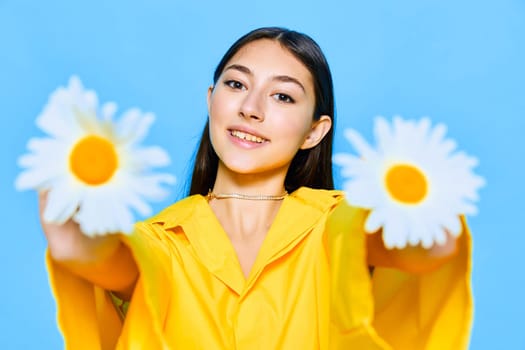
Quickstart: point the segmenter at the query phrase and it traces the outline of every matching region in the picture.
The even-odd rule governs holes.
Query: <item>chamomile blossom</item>
[[[391,126],[382,116],[375,119],[374,132],[377,144],[375,148],[369,145],[359,133],[351,129],[345,130],[345,136],[358,153],[358,157],[344,152],[334,155],[334,162],[342,167],[341,172],[342,176],[348,178],[343,185],[349,203],[356,206],[371,209],[365,224],[365,230],[371,234],[382,228],[383,242],[387,248],[403,248],[407,245],[421,245],[425,248],[431,247],[434,243],[443,244],[447,241],[447,232],[454,237],[458,237],[462,230],[460,215],[474,215],[478,211],[474,204],[478,199],[477,190],[484,185],[484,179],[472,172],[478,161],[462,152],[456,150],[456,142],[445,137],[446,127],[442,124],[432,126],[428,117],[415,121],[395,117]]]
[[[163,185],[172,184],[176,179],[169,174],[151,172],[152,168],[169,165],[169,157],[162,148],[153,146],[147,147],[140,146],[154,120],[153,113],[144,113],[137,109],[129,109],[117,120],[112,120],[117,108],[114,103],[105,103],[99,108],[96,92],[84,89],[79,78],[72,76],[66,88],[61,87],[52,93],[42,113],[37,117],[36,124],[48,137],[30,139],[27,146],[29,153],[19,157],[18,164],[25,169],[17,178],[15,185],[18,190],[34,189],[40,191],[48,191],[47,205],[43,214],[44,221],[62,223],[71,218],[79,223],[82,232],[89,236],[118,232],[130,233],[134,224],[133,211],[145,216],[151,214],[151,208],[147,201],[152,200],[162,200],[168,193]]]

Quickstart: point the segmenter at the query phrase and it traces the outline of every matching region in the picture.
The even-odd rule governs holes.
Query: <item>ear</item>
[[[315,121],[312,126],[310,131],[306,136],[304,143],[301,145],[300,149],[309,149],[314,147],[321,142],[324,137],[329,131],[332,126],[332,119],[327,115],[322,115],[319,120]]]
[[[211,99],[214,87],[213,85],[210,85],[207,92],[207,99],[208,115],[210,114]]]

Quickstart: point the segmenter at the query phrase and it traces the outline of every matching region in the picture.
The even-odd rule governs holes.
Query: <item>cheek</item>
[[[219,150],[221,149],[220,145],[221,135],[221,130],[223,130],[223,128],[218,120],[213,118],[210,115],[209,122],[209,136],[211,144],[216,153],[218,149],[219,146]]]
[[[312,126],[313,119],[308,113],[304,112],[302,113],[298,113],[281,118],[277,121],[275,127],[279,132],[282,136],[284,140],[289,142],[293,140],[300,146],[308,134]]]
[[[231,97],[231,96],[227,98],[223,96],[221,91],[216,91],[212,96],[210,100],[209,113],[210,119],[222,120],[227,117],[235,114],[236,110],[237,103],[235,99]]]

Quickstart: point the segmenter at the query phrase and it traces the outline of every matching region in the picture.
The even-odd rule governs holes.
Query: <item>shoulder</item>
[[[131,245],[142,244],[146,241],[150,244],[167,243],[168,236],[172,236],[168,232],[177,227],[181,226],[192,218],[205,201],[204,197],[198,195],[194,195],[180,200],[175,203],[170,205],[148,219],[135,223],[135,229],[132,235],[125,237],[125,241]]]
[[[347,235],[352,232],[352,236],[354,235],[363,236],[364,232],[364,224],[369,211],[360,207],[356,207],[349,204],[345,197],[345,193],[340,190],[332,190],[314,189],[305,187],[301,187],[290,195],[302,202],[303,207],[307,206],[321,212],[326,217],[325,226],[326,231],[330,237],[335,237],[339,234],[343,234]]]
[[[289,195],[298,202],[305,206],[308,206],[324,211],[330,210],[344,202],[344,193],[341,191],[335,190],[315,189],[307,187],[301,187]]]
[[[205,201],[204,197],[197,195],[193,195],[188,197],[184,198],[165,208],[155,215],[151,217],[144,221],[144,224],[150,225],[155,224],[161,224],[166,227],[172,227],[176,226],[180,224],[193,214],[198,207]]]
[[[334,190],[314,189],[306,187],[301,187],[290,195],[292,197],[298,200],[304,205],[313,207],[322,211],[326,211],[330,212],[332,217],[346,221],[351,218],[359,217],[361,219],[367,213],[363,208],[352,206],[346,201],[344,192],[340,190]]]

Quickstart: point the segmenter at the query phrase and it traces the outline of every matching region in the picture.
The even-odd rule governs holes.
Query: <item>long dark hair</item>
[[[334,104],[333,83],[329,67],[325,57],[320,48],[313,39],[304,34],[283,28],[275,27],[267,27],[254,30],[241,37],[230,47],[216,67],[213,78],[214,85],[216,84],[226,65],[235,54],[248,43],[262,39],[270,39],[278,42],[304,64],[311,74],[314,82],[314,88],[316,101],[313,120],[318,120],[323,115],[328,115],[332,120],[332,127],[319,144],[312,148],[298,151],[292,161],[285,179],[285,187],[288,192],[292,192],[302,186],[321,189],[333,189],[332,164],[331,160],[332,156],[333,131],[335,123],[334,116]],[[209,121],[204,128],[195,160],[191,182],[190,195],[197,194],[206,195],[213,186],[215,182],[218,166],[218,157],[212,146],[209,135]]]

